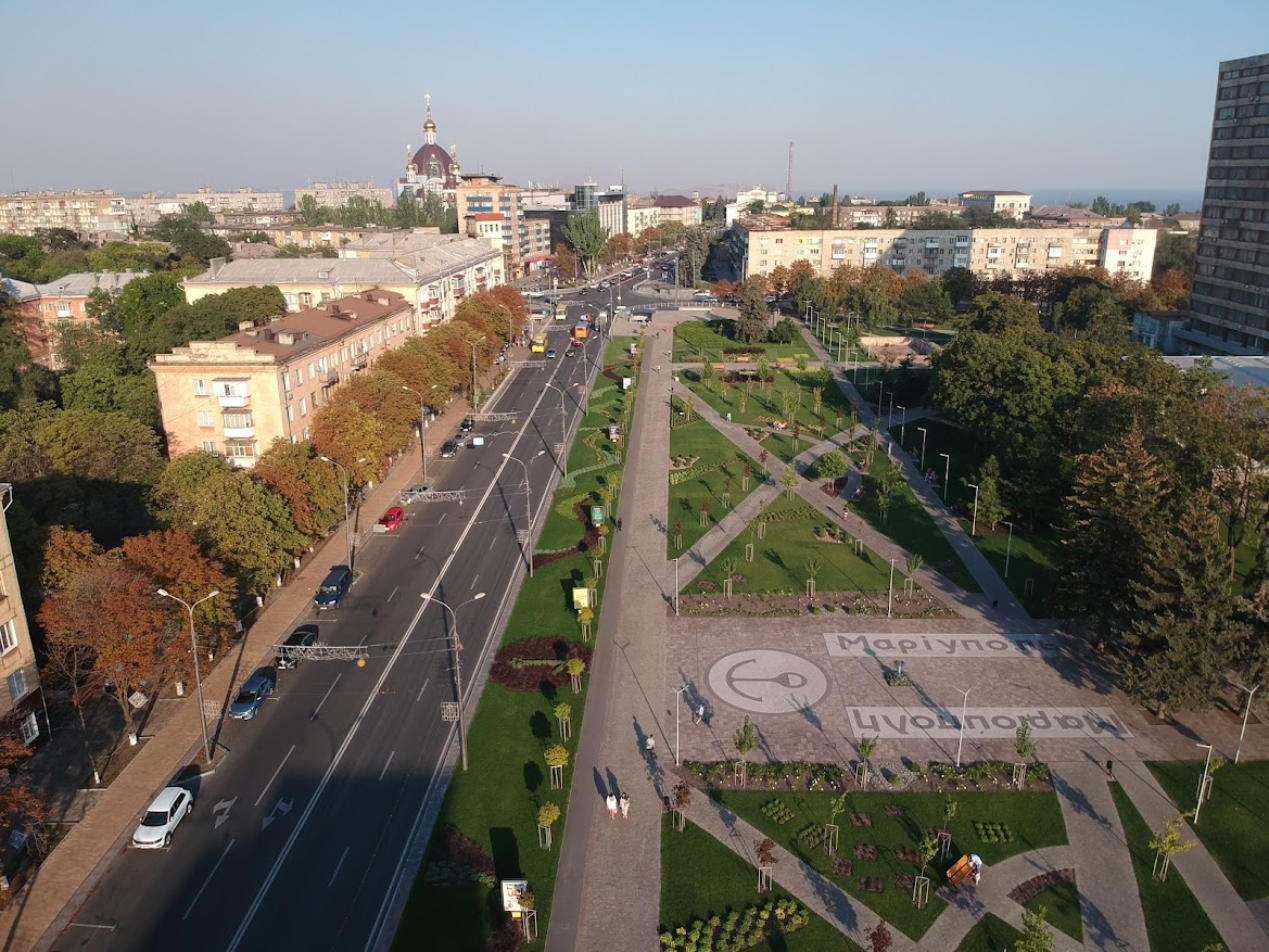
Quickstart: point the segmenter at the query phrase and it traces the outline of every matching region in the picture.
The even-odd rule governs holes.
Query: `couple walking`
[[[623,819],[628,819],[630,800],[629,795],[622,791],[619,799],[615,794],[609,793],[606,799],[606,805],[611,820],[614,819],[619,808]]]

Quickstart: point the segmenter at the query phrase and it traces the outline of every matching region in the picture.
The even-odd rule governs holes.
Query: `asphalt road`
[[[499,642],[509,589],[524,560],[515,533],[525,521],[524,469],[500,457],[506,452],[527,463],[535,525],[542,517],[561,433],[559,388],[562,392],[566,427],[572,429],[582,389],[603,353],[604,339],[589,341],[582,359],[564,357],[571,320],[546,328],[559,357],[518,371],[486,412],[519,411],[517,423],[478,423],[474,432],[486,435],[486,446],[462,448],[452,460],[429,459],[429,475],[438,490],[463,489],[464,500],[413,504],[396,533],[372,535],[354,556],[359,577],[340,608],[320,613],[311,608],[293,621],[316,623],[322,645],[366,645],[368,663],[310,660],[279,674],[278,690],[253,721],[225,721],[215,770],[195,786],[196,803],[166,851],[120,850],[53,948],[60,949],[123,949],[248,950],[286,948],[360,950],[373,943],[381,930],[385,898],[424,800],[444,794],[434,781],[454,736],[453,725],[440,721],[441,702],[454,700],[449,613],[420,593],[446,601],[456,612],[465,675]],[[611,293],[602,290],[569,297],[570,317],[606,306]],[[478,698],[469,682],[464,703],[472,710]],[[373,523],[381,513],[365,511],[360,524]]]

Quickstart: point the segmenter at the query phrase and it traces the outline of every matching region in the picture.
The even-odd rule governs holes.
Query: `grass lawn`
[[[943,872],[964,853],[976,852],[989,867],[1012,855],[1041,847],[1066,843],[1066,833],[1057,799],[1050,793],[1014,792],[959,792],[951,796],[958,804],[956,816],[946,825],[952,834],[952,848],[946,860],[937,860],[926,870],[931,879],[931,902],[921,911],[911,903],[911,888],[896,886],[895,874],[918,872],[915,862],[895,859],[895,848],[915,848],[924,837],[925,828],[944,826],[945,793],[851,793],[848,808],[838,821],[841,831],[840,857],[851,860],[856,845],[876,846],[879,854],[876,861],[854,860],[851,877],[835,876],[822,846],[808,849],[797,837],[806,827],[820,828],[830,820],[830,792],[778,793],[726,791],[714,794],[723,804],[829,878],[911,938],[918,939],[931,926],[947,903],[934,894],[943,882]],[[976,820],[1007,824],[1011,835],[1010,843],[980,841],[973,824]],[[791,810],[793,817],[781,826],[760,811],[762,806],[778,798]],[[879,877],[885,886],[882,893],[864,893],[857,887],[860,876]],[[849,813],[868,814],[872,827],[853,827]],[[890,817],[884,810],[889,805],[901,807],[904,814]]]
[[[559,847],[565,824],[573,763],[565,769],[563,789],[550,791],[542,751],[559,739],[552,709],[559,700],[572,704],[573,750],[580,735],[589,677],[584,677],[582,692],[513,692],[490,680],[484,687],[468,733],[469,771],[455,773],[442,805],[436,827],[438,831],[452,823],[493,857],[498,878],[526,877],[536,895],[541,938],[528,947],[541,948],[547,934]],[[413,885],[394,944],[395,949],[429,948],[478,951],[484,948],[502,911],[497,888],[475,884],[444,886],[426,882],[427,861]],[[527,637],[547,635],[574,642],[581,637],[569,597],[573,582],[592,574],[591,553],[574,555],[542,567],[523,584],[504,634],[503,644]],[[552,851],[539,849],[536,819],[540,804],[550,801],[562,808]],[[576,488],[558,490],[548,520],[559,520],[560,499],[598,489],[600,475],[616,471],[611,467],[579,480]],[[591,416],[617,412],[617,401],[631,398],[611,390],[592,402]],[[631,339],[613,339],[606,356],[609,363],[616,363]],[[624,444],[620,444],[614,467],[624,460]],[[574,527],[571,545],[582,535]]]
[[[767,476],[766,471],[707,422],[698,417],[688,423],[673,425],[670,434],[670,457],[697,458],[691,467],[692,477],[676,484],[672,479],[669,487],[668,520],[672,527],[676,521],[683,523],[683,548],[690,548],[730,511],[741,503]],[[710,505],[705,528],[700,527],[700,505],[707,499]],[[723,507],[721,496],[728,485],[730,479],[730,507]],[[674,549],[672,533],[667,533],[668,558],[679,553]],[[742,488],[745,464],[750,466],[748,489]]]
[[[846,371],[846,378],[854,384],[864,403],[876,411],[878,407],[878,395],[882,396],[881,410],[883,420],[893,412],[892,423],[899,421],[902,415],[900,407],[914,407],[926,403],[929,388],[932,382],[932,372],[925,368],[910,368],[896,367],[889,369],[872,366]]]
[[[678,362],[699,361],[703,360],[718,362],[734,360],[736,355],[727,355],[722,352],[727,348],[750,347],[762,349],[770,360],[792,360],[799,354],[805,354],[811,360],[815,359],[808,345],[800,338],[789,344],[762,342],[747,344],[732,337],[734,321],[728,318],[711,318],[707,320],[679,323],[674,331],[673,361]]]
[[[864,479],[865,492],[861,500],[851,505],[852,511],[861,515],[873,527],[910,552],[921,556],[926,564],[969,592],[980,592],[981,588],[915,496],[914,492],[901,476],[891,496],[891,507],[884,519],[878,504],[878,490],[883,474],[895,466],[882,450],[873,453],[869,472]]]
[[[818,561],[817,590],[820,594],[839,591],[886,591],[889,584],[890,563],[866,548],[862,556],[856,556],[851,545],[817,540],[812,533],[813,527],[826,521],[798,497],[788,501],[781,495],[767,509],[768,518],[764,539],[757,538],[756,520],[709,564],[693,583],[694,589],[701,580],[712,583],[721,594],[724,561],[729,558],[735,561],[735,574],[745,578],[733,582],[733,593],[785,592],[795,594],[806,591],[807,561],[813,558]],[[754,544],[754,562],[745,562],[745,544]],[[902,590],[902,567],[896,565],[895,584],[897,590]],[[805,515],[786,519],[785,514],[803,511]]]
[[[890,433],[919,466],[923,442],[922,427],[926,431],[925,438],[924,470],[933,470],[937,481],[935,485],[941,495],[945,472],[949,479],[947,502],[954,507],[959,504],[966,513],[972,509],[974,491],[965,485],[965,479],[972,481],[981,468],[983,459],[976,450],[972,431],[954,426],[942,421],[926,419],[906,423],[902,428],[897,425],[890,426]],[[943,453],[950,454],[950,462],[941,458]],[[896,410],[896,424],[899,415]]]
[[[1013,952],[1016,942],[1022,938],[1023,934],[1004,921],[989,912],[970,930],[957,948],[955,952]]]
[[[1004,580],[1032,617],[1043,618],[1052,616],[1055,591],[1064,554],[1061,543],[1052,535],[1024,532],[1016,526],[1010,544],[1007,527],[999,524],[994,532],[980,522],[974,541],[996,571],[1003,577],[1007,550],[1009,555],[1009,575]],[[971,527],[971,521],[961,518],[960,523],[968,534]],[[1028,593],[1028,579],[1032,585]]]
[[[1254,900],[1269,896],[1269,868],[1264,860],[1269,853],[1269,761],[1247,761],[1236,765],[1230,762],[1219,769],[1213,782],[1211,799],[1204,804],[1196,832],[1203,844],[1214,856],[1232,885],[1244,900]],[[1203,767],[1203,761],[1153,762],[1147,766],[1180,810],[1192,810]]]
[[[1061,882],[1038,894],[1024,905],[1033,912],[1043,906],[1046,920],[1054,927],[1070,936],[1079,942],[1083,942],[1083,932],[1078,889],[1076,884]]]
[[[756,870],[728,848],[689,822],[681,834],[673,829],[667,816],[662,823],[662,875],[660,917],[662,932],[716,915],[724,917],[732,910],[741,911],[752,905],[790,896],[777,886],[772,892],[759,895],[756,891]],[[812,913],[809,924],[796,932],[752,948],[765,952],[828,952],[832,950],[858,951],[858,947],[825,921]]]
[[[769,385],[727,383],[717,376],[703,379],[697,370],[680,373],[680,380],[724,418],[729,412],[733,421],[746,425],[769,426],[776,420],[786,421],[788,433],[796,426],[801,428],[804,450],[817,435],[820,422],[815,410],[814,391],[820,390],[824,433],[829,434],[849,426],[851,409],[841,391],[819,370],[801,371],[792,368],[771,370],[772,380]],[[796,402],[791,403],[787,414],[783,398],[784,393],[796,394]]]
[[[1119,785],[1111,783],[1110,787],[1124,830],[1131,857],[1147,928],[1151,949],[1198,949],[1223,940],[1177,870],[1172,868],[1165,883],[1155,880],[1152,875],[1154,855],[1147,845],[1151,835],[1150,829]]]

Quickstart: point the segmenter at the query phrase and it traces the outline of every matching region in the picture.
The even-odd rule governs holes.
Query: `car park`
[[[395,531],[401,524],[404,520],[404,510],[399,506],[393,506],[388,509],[379,520],[379,525],[384,527],[385,531]]]
[[[441,445],[439,453],[440,458],[445,459],[453,458],[457,452],[459,444],[453,440],[449,440]]]
[[[321,610],[337,607],[347,592],[352,582],[352,573],[350,568],[346,566],[337,566],[332,569],[315,594],[314,601],[317,608]]]
[[[432,484],[416,484],[403,491],[401,495],[401,500],[403,505],[407,505],[418,501],[433,491]]]
[[[286,649],[300,649],[310,647],[317,644],[318,626],[311,624],[297,626],[281,647],[274,661],[274,667],[279,670],[285,670],[293,668],[298,665],[300,659],[297,654]]]
[[[193,810],[194,796],[183,787],[170,786],[164,788],[148,806],[132,836],[132,846],[142,849],[155,849],[167,847],[171,842],[173,833],[182,820]]]
[[[244,682],[229,709],[229,715],[231,719],[249,720],[254,718],[265,701],[274,691],[276,684],[276,674],[274,669],[270,667],[260,669],[254,673]]]

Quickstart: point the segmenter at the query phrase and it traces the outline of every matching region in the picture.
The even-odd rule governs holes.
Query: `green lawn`
[[[924,829],[944,825],[944,806],[948,795],[927,793],[851,793],[847,813],[840,816],[842,858],[851,859],[856,845],[875,845],[880,853],[876,861],[855,860],[850,878],[835,876],[822,846],[810,850],[796,837],[806,827],[820,828],[830,820],[829,803],[832,795],[826,792],[790,793],[740,792],[727,791],[714,794],[723,804],[829,878],[911,938],[918,939],[931,926],[947,903],[934,894],[943,883],[943,872],[964,853],[976,852],[988,866],[1018,853],[1066,842],[1066,833],[1057,799],[1052,793],[1012,792],[960,792],[951,796],[959,804],[956,815],[947,826],[954,840],[947,860],[936,860],[927,871],[931,879],[931,902],[921,911],[913,907],[910,888],[897,887],[895,877],[899,872],[916,873],[915,863],[895,859],[895,848],[914,848],[925,837]],[[975,832],[974,821],[990,821],[1007,824],[1011,835],[1010,843],[981,841]],[[760,811],[763,805],[778,798],[792,811],[793,818],[781,826]],[[879,877],[885,887],[882,893],[864,893],[857,887],[860,876]],[[854,827],[849,818],[851,811],[869,815],[872,827]],[[886,806],[895,804],[905,811],[899,817],[885,814]]]
[[[806,354],[810,360],[814,360],[809,347],[800,337],[792,343],[784,344],[761,342],[750,345],[732,338],[734,321],[726,318],[711,319],[680,323],[675,327],[674,334],[673,361],[677,362],[704,361],[722,362],[735,359],[735,355],[727,355],[722,352],[727,348],[750,347],[762,349],[770,360],[792,360],[799,354]]]
[[[849,427],[851,408],[831,378],[816,370],[801,371],[791,368],[772,371],[772,382],[766,385],[757,384],[725,383],[714,370],[715,377],[704,377],[696,370],[683,372],[679,377],[692,392],[705,401],[721,416],[731,415],[732,421],[747,425],[772,426],[774,421],[785,421],[788,433],[800,426],[804,449],[818,436],[819,420],[815,411],[814,393],[817,388],[821,396],[820,414],[824,420],[824,434],[830,434]],[[790,404],[787,414],[783,397],[785,393],[796,395],[797,401]]]
[[[1196,832],[1205,847],[1211,852],[1238,893],[1245,901],[1269,897],[1269,867],[1265,864],[1269,851],[1269,761],[1245,761],[1237,765],[1229,763],[1219,769],[1213,781],[1211,799],[1203,805]],[[1203,761],[1179,762],[1151,762],[1147,766],[1180,810],[1193,810]]]
[[[920,466],[922,448],[924,439],[924,470],[934,470],[936,485],[941,497],[945,472],[948,476],[947,501],[950,506],[963,505],[967,513],[972,507],[974,491],[965,485],[965,479],[973,482],[982,465],[983,460],[975,446],[973,432],[938,420],[922,419],[908,422],[901,427],[898,423],[900,415],[896,409],[893,424],[889,431],[908,453],[910,458]],[[950,456],[950,462],[939,455],[945,453]],[[923,439],[922,428],[926,431]]]
[[[819,541],[812,533],[813,526],[828,523],[797,496],[787,501],[783,495],[766,508],[770,517],[766,524],[765,538],[757,538],[756,520],[717,556],[690,586],[694,594],[700,581],[712,582],[718,594],[722,592],[723,562],[729,558],[735,561],[735,574],[745,579],[733,582],[733,593],[785,592],[795,594],[806,591],[808,559],[818,559],[817,592],[822,593],[841,591],[887,591],[891,564],[866,547],[862,556],[857,556],[849,544]],[[903,566],[895,566],[895,588],[902,591]],[[751,542],[754,546],[754,562],[745,561],[745,545]],[[805,509],[807,515],[785,520],[783,514]]]
[[[926,368],[916,367],[910,368],[896,367],[888,369],[872,366],[846,371],[846,378],[854,384],[864,403],[874,411],[878,410],[878,398],[880,394],[883,423],[893,412],[892,423],[900,420],[902,414],[899,407],[914,407],[927,403],[929,388],[932,382],[932,372]]]
[[[788,898],[789,894],[778,888],[759,896],[756,891],[756,870],[728,848],[689,822],[682,833],[675,831],[668,816],[662,823],[662,875],[660,917],[662,932],[716,915],[724,917],[732,910],[741,911],[752,905],[772,899]],[[832,950],[858,951],[858,947],[825,921],[812,913],[809,924],[798,931],[753,948],[763,952],[828,952]]]
[[[438,831],[452,823],[493,857],[499,878],[525,877],[536,894],[541,939],[528,947],[541,948],[547,934],[557,861],[566,818],[573,764],[566,768],[562,790],[550,790],[543,750],[557,741],[557,722],[551,711],[558,700],[572,704],[573,751],[580,734],[589,676],[576,696],[567,687],[553,697],[544,692],[513,692],[490,680],[483,689],[468,735],[469,769],[454,776],[441,807],[436,827]],[[501,909],[496,888],[479,885],[443,886],[426,882],[427,861],[415,881],[394,944],[395,949],[431,948],[477,952],[485,947]],[[541,568],[532,579],[525,579],[504,633],[503,644],[527,637],[547,635],[574,642],[581,637],[569,597],[574,583],[592,574],[591,553],[571,556]],[[579,479],[576,488],[561,488],[553,501],[548,522],[562,520],[560,500],[596,490],[602,476],[618,471],[624,457],[624,442],[612,467]],[[550,801],[561,807],[561,816],[554,828],[557,843],[547,852],[538,847],[536,816],[541,803]],[[632,398],[617,391],[593,399],[588,417],[618,412],[618,401]],[[620,361],[630,339],[613,339],[605,357],[611,364]],[[574,521],[569,544],[575,544],[581,534]],[[612,381],[600,376],[599,388]]]
[[[969,931],[957,948],[955,952],[1013,952],[1016,942],[1023,937],[1022,933],[993,914],[988,913]]]
[[[693,476],[676,484],[672,479],[675,471],[671,471],[668,506],[668,520],[670,525],[681,522],[683,529],[683,550],[691,547],[767,478],[766,471],[707,422],[696,416],[691,422],[673,425],[670,435],[670,458],[697,459],[690,468]],[[667,557],[672,558],[681,552],[674,547],[672,533],[667,533]],[[707,500],[710,505],[704,529],[700,524],[700,505]],[[730,507],[724,507],[721,496],[728,486],[730,480]],[[742,488],[745,464],[750,467],[748,489]]]
[[[896,488],[892,493],[890,510],[883,519],[879,506],[878,488],[884,473],[895,466],[883,451],[877,449],[873,453],[869,472],[864,479],[865,495],[850,507],[853,512],[861,515],[873,527],[907,550],[922,557],[926,565],[936,570],[968,592],[978,592],[982,590],[943,534],[935,524],[901,475]]]
[[[1078,942],[1083,942],[1083,930],[1078,889],[1075,883],[1061,882],[1038,894],[1024,905],[1034,912],[1043,906],[1045,919],[1053,926],[1073,938]]]
[[[1147,845],[1151,837],[1151,830],[1118,784],[1111,784],[1110,788],[1123,826],[1133,865],[1151,948],[1159,950],[1184,949],[1198,949],[1223,940],[1175,867],[1169,872],[1166,882],[1159,882],[1152,877],[1154,855]]]
[[[1009,575],[1003,579],[1031,616],[1039,618],[1052,617],[1054,610],[1054,596],[1064,554],[1062,544],[1052,535],[1019,531],[1022,526],[1016,525],[1010,544],[1007,527],[999,524],[994,532],[980,522],[974,541],[996,571],[1003,577],[1007,550],[1009,557]],[[961,518],[959,522],[968,534],[971,527],[971,521]],[[1028,592],[1028,579],[1032,583]]]

